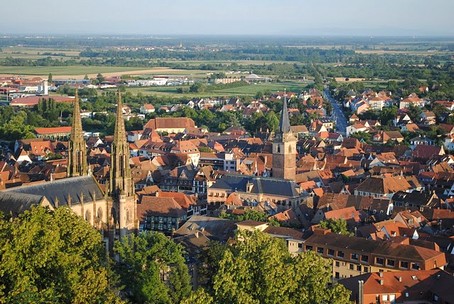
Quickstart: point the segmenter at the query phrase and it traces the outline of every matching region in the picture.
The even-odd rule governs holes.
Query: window
[[[349,267],[350,270],[354,270],[354,264],[350,264]]]
[[[386,265],[390,267],[394,267],[395,265],[395,261],[390,259],[387,259],[386,264]]]
[[[410,267],[414,270],[419,270],[420,268],[420,267],[418,263],[412,263],[412,267]]]
[[[303,246],[303,244],[302,243],[298,243],[298,248],[302,248]]]
[[[357,265],[357,271],[361,271],[361,265]]]
[[[335,272],[335,278],[338,279],[340,278],[339,272]]]
[[[356,261],[359,259],[359,255],[355,253],[352,253],[351,255],[351,259],[353,260],[357,260]]]
[[[306,245],[306,250],[308,251],[312,251],[313,250],[313,246]]]
[[[368,267],[364,267],[364,271],[365,273],[369,272],[369,268]]]
[[[376,257],[376,264],[383,265],[384,265],[384,258],[378,257]]]
[[[317,253],[322,254],[324,253],[324,248],[322,247],[317,247]]]
[[[403,268],[408,269],[409,265],[410,264],[406,261],[401,261],[400,264],[400,268]]]
[[[368,263],[368,261],[369,257],[366,255],[361,255],[361,261],[367,263]]]
[[[328,253],[327,254],[331,256],[334,256],[335,252],[333,249],[328,249]]]
[[[339,261],[336,261],[335,264],[336,267],[339,267],[340,265]]]
[[[344,256],[344,252],[342,251],[338,251],[337,254],[337,256],[343,258]]]
[[[382,295],[382,299],[384,302],[388,301],[388,295],[384,294],[386,295]]]

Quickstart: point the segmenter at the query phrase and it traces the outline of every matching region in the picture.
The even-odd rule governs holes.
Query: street
[[[338,103],[331,95],[329,91],[329,89],[325,89],[324,92],[324,98],[329,101],[332,105],[333,109],[332,114],[331,116],[335,123],[336,127],[336,131],[344,135],[346,134],[346,127],[348,126],[346,117],[345,116],[341,109],[341,107]]]

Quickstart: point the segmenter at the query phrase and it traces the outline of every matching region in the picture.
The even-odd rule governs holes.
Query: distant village
[[[437,122],[435,113],[423,107],[437,103],[453,115],[454,102],[445,100],[424,100],[416,92],[398,101],[387,91],[349,92],[346,100],[331,101],[327,93],[312,89],[302,92],[274,92],[268,99],[283,105],[277,131],[261,130],[252,135],[242,126],[231,126],[219,134],[198,126],[190,117],[158,117],[146,120],[142,130],[124,131],[124,120],[136,114],[118,97],[115,134],[103,137],[98,134],[83,131],[81,121],[93,114],[80,111],[79,98],[51,96],[56,102],[69,102],[76,105],[72,126],[35,129],[36,138],[18,140],[12,145],[1,141],[0,170],[0,211],[15,216],[37,204],[52,208],[67,205],[98,229],[105,233],[107,243],[114,241],[116,237],[134,231],[154,230],[162,232],[184,246],[191,257],[193,276],[197,270],[197,253],[207,247],[210,240],[226,242],[233,237],[236,230],[258,230],[284,240],[290,253],[314,251],[332,262],[332,278],[352,290],[352,300],[358,300],[360,292],[365,303],[394,303],[398,298],[400,302],[453,303],[454,269],[454,130],[453,124]],[[158,111],[171,112],[183,107],[238,112],[247,117],[260,112],[266,114],[270,109],[258,98],[245,105],[239,98],[198,98],[187,103],[156,108],[153,104],[143,104],[140,109],[141,118]],[[11,81],[4,79],[0,91],[8,95],[9,104],[14,107],[33,107],[43,98],[48,98],[50,87],[47,80]],[[381,110],[392,105],[399,107],[390,127],[383,129],[379,120],[367,120],[359,118],[368,110]],[[164,77],[151,83],[128,83],[128,85],[166,85],[188,79],[168,79]],[[327,111],[324,102],[332,102],[350,116],[343,118]],[[291,116],[311,116],[310,124],[290,125]],[[424,131],[435,124],[442,132],[436,140],[424,135]],[[346,230],[340,233],[324,224],[346,222]],[[422,109],[418,120],[412,120],[408,112],[410,106]],[[297,108],[287,107],[290,99],[307,106],[304,114]],[[109,219],[109,206],[117,206],[118,219]],[[116,201],[115,192],[128,194],[126,201]],[[89,86],[88,82],[66,83],[81,88]],[[269,81],[256,75],[247,77],[252,81]],[[368,143],[354,134],[370,134]],[[346,119],[346,129],[339,128],[339,119]],[[117,86],[115,79],[107,79],[105,85]],[[110,234],[108,226],[113,225],[118,231]],[[407,133],[419,134],[405,139]],[[260,219],[250,216],[260,214]]]

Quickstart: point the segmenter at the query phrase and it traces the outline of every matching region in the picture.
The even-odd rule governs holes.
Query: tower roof
[[[71,133],[71,140],[76,140],[76,138],[83,138],[82,121],[81,123],[80,108],[78,95],[78,91],[76,88],[75,95],[72,124]]]
[[[114,137],[114,142],[118,143],[121,142],[126,142],[126,137],[125,126],[123,117],[123,113],[122,111],[123,109],[121,97],[121,93],[119,91],[118,93],[117,111],[116,114],[115,130]]]
[[[290,132],[290,121],[288,113],[288,109],[287,102],[286,94],[284,92],[284,99],[283,106],[280,118],[279,131],[280,134],[285,134],[289,132]]]

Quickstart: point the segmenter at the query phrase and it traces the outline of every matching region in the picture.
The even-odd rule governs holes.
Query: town
[[[282,289],[291,303],[453,303],[454,266],[454,102],[437,83],[389,83],[388,87],[369,87],[361,80],[320,76],[316,73],[278,90],[263,90],[252,96],[206,96],[175,100],[131,93],[136,88],[174,88],[176,94],[207,92],[212,88],[265,86],[278,81],[271,75],[248,72],[207,73],[203,79],[162,74],[140,80],[131,76],[87,76],[78,80],[51,75],[47,77],[1,76],[0,83],[4,104],[0,109],[0,210],[6,223],[54,221],[47,211],[71,221],[60,210],[68,210],[93,228],[86,228],[99,237],[101,255],[113,257],[123,272],[121,297],[100,290],[99,302],[116,302],[120,298],[139,303],[201,303],[257,303],[265,303],[265,296],[256,291],[269,283],[274,295],[267,298],[272,303]],[[150,260],[163,260],[163,267],[155,272],[131,253],[148,242],[161,246]],[[273,272],[279,260],[289,261],[278,270],[295,274],[295,287]],[[298,270],[311,268],[319,283],[312,283]],[[0,280],[2,292],[15,284],[12,277]],[[239,271],[237,286],[230,286],[226,278]],[[167,292],[144,291],[148,283],[155,288],[169,288]],[[249,298],[240,298],[242,284],[249,287]],[[306,300],[297,300],[297,289],[308,293]],[[263,273],[247,263],[263,263]],[[176,256],[160,256],[159,251],[164,249]],[[317,296],[316,288],[330,291]],[[21,301],[12,295],[4,301]],[[80,302],[93,302],[89,296]],[[269,254],[263,262],[260,255]],[[139,272],[150,276],[139,278]]]

